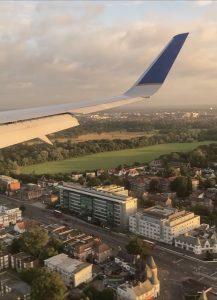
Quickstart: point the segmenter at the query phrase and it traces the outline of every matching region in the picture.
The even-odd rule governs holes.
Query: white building
[[[81,283],[91,281],[92,277],[92,264],[91,264],[74,259],[68,257],[68,255],[62,253],[48,259],[44,261],[44,264],[49,270],[58,272],[61,276],[64,282],[67,286],[71,286],[76,287],[80,285]]]
[[[208,252],[213,253],[217,253],[217,234],[215,228],[210,228],[208,224],[201,224],[201,226],[185,234],[183,234],[175,238],[175,247],[178,247],[185,250],[190,251],[197,255],[203,254]]]
[[[72,184],[65,184],[59,186],[60,194],[60,202],[61,206],[82,216],[90,220],[96,220],[104,224],[108,224],[110,226],[128,226],[129,220],[129,216],[133,214],[137,211],[137,198],[132,197],[128,195],[128,191],[124,189],[124,187],[113,185],[103,187],[93,188],[86,188],[78,185]]]
[[[5,206],[0,206],[0,227],[8,227],[10,225],[15,225],[17,221],[22,219],[22,213],[20,209],[18,208],[11,208],[13,209],[8,208]]]
[[[157,267],[154,261],[153,257],[150,257],[145,270],[146,274],[146,278],[144,281],[126,282],[117,287],[117,295],[119,300],[148,300],[153,299],[159,296],[160,290],[160,283],[158,279],[157,272]]]
[[[194,215],[194,213],[183,210],[179,211],[178,209],[158,206],[154,206],[144,210],[143,212],[138,212],[134,215],[129,217],[129,230],[134,233],[156,240],[164,242],[170,244],[174,241],[174,238],[180,235],[200,226],[200,216]]]

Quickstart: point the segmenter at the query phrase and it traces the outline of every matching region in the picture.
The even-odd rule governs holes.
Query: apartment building
[[[10,262],[10,255],[8,253],[4,252],[0,252],[0,271],[2,271],[9,268]]]
[[[20,182],[18,180],[8,176],[4,175],[0,175],[0,189],[4,191],[16,191],[20,189]]]
[[[3,206],[0,206],[0,227],[8,227],[10,225],[15,225],[18,220],[21,220],[22,216],[22,213],[20,209],[18,208],[16,208],[10,209],[5,206],[1,205]]]
[[[97,221],[103,224],[107,224],[110,226],[128,226],[129,216],[133,214],[137,211],[137,198],[132,197],[128,195],[128,191],[121,187],[114,185],[104,187],[94,188],[88,188],[73,184],[64,184],[61,186],[59,186],[60,196],[60,202],[61,206],[82,216],[86,218],[91,221]]]
[[[179,210],[175,208],[157,206],[153,206],[141,212],[138,212],[134,215],[129,217],[129,230],[134,233],[156,240],[171,244],[174,242],[174,238],[180,235],[200,226],[200,216],[195,215],[193,212],[189,212],[184,210]]]
[[[67,286],[71,286],[76,287],[80,285],[81,283],[90,281],[92,278],[92,264],[91,264],[74,259],[70,258],[67,254],[62,253],[48,259],[44,261],[44,264],[49,270],[58,272]]]
[[[24,253],[25,252],[21,252],[16,254],[11,255],[10,260],[10,267],[13,269],[17,269],[15,270],[19,271],[36,267],[38,267],[39,263],[38,259],[36,259],[28,254]]]

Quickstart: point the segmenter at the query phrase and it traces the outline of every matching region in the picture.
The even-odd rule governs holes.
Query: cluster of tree
[[[212,227],[213,225],[217,226],[217,210],[215,209],[212,211],[211,211],[207,208],[205,206],[197,205],[193,207],[192,206],[191,211],[192,211],[196,214],[201,216],[201,222],[207,223],[211,225]]]
[[[68,291],[60,276],[57,272],[51,272],[46,269],[47,268],[31,268],[33,269],[28,269],[21,272],[21,278],[31,286],[31,299],[34,300],[62,300],[66,299],[68,295]]]
[[[207,130],[215,128],[217,129],[217,121],[215,117],[211,118],[207,118],[203,117],[198,119],[178,119],[173,117],[171,118],[162,118],[150,116],[146,117],[134,118],[123,119],[97,120],[87,120],[82,118],[79,120],[80,126],[63,131],[55,134],[56,137],[76,137],[82,134],[93,133],[99,133],[115,131],[144,132],[158,130],[162,133],[167,134],[173,131],[180,130],[192,130],[196,129]]]
[[[187,133],[183,132],[175,133],[172,132],[168,134],[159,134],[157,133],[151,136],[144,136],[123,140],[119,139],[111,140],[95,140],[76,143],[71,141],[61,142],[55,142],[53,147],[47,144],[34,144],[30,145],[22,144],[1,150],[0,155],[0,173],[6,173],[12,170],[16,171],[19,167],[33,164],[42,163],[48,161],[56,161],[84,155],[97,153],[101,152],[118,150],[129,149],[145,146],[165,143],[182,142],[191,142],[198,139],[198,134],[191,132]]]
[[[192,181],[190,177],[182,176],[178,176],[171,182],[170,187],[172,191],[176,192],[177,196],[180,197],[186,197],[190,195],[192,191]]]
[[[192,151],[188,152],[180,152],[172,153],[161,156],[160,157],[164,162],[166,166],[166,164],[170,164],[171,161],[175,162],[179,162],[184,164],[188,163],[192,166],[197,167],[207,167],[210,163],[211,162],[216,162],[217,154],[217,143],[211,143],[213,144],[199,146],[199,147]]]
[[[84,296],[83,299],[94,300],[116,300],[117,298],[115,293],[113,289],[111,288],[107,288],[101,291],[98,290],[91,285],[90,286],[86,286],[88,287],[84,289],[85,298]]]
[[[128,253],[134,255],[141,255],[139,256],[144,257],[149,254],[150,250],[144,243],[142,240],[142,239],[136,237],[136,238],[131,239],[127,245],[125,247]]]
[[[44,260],[55,255],[62,252],[63,248],[63,247],[62,243],[57,240],[52,238],[50,239],[46,230],[37,225],[24,232],[18,239],[14,239],[11,245],[11,249],[10,249],[12,253],[16,253],[22,251],[23,251],[43,261]]]

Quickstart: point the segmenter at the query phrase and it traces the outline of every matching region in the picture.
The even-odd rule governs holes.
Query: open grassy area
[[[48,162],[30,166],[22,167],[20,171],[22,173],[48,174],[63,173],[68,173],[74,171],[81,171],[102,168],[106,169],[110,168],[115,167],[121,164],[127,164],[129,165],[135,162],[147,162],[152,160],[158,157],[163,154],[166,154],[172,152],[188,151],[192,150],[200,145],[212,143],[209,141],[205,142],[181,143],[173,143],[156,145],[133,149],[129,149],[118,151],[105,152],[101,153],[83,156],[60,161]]]

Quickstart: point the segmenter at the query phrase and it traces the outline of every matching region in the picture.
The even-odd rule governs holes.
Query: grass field
[[[188,151],[192,150],[200,145],[212,143],[209,141],[205,142],[181,143],[173,143],[150,146],[134,149],[130,149],[118,151],[106,152],[90,155],[59,161],[50,162],[34,165],[23,167],[20,169],[20,173],[24,173],[28,174],[32,173],[39,174],[43,174],[68,173],[74,171],[81,171],[102,168],[106,169],[117,166],[121,164],[127,164],[129,165],[135,162],[147,162],[152,160],[160,156],[160,155],[178,151]]]

